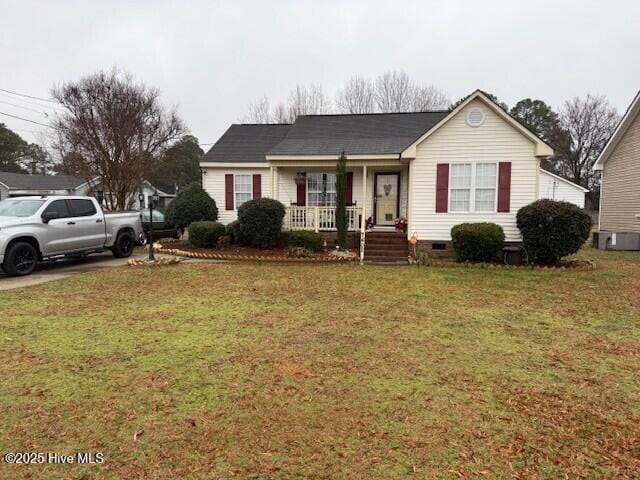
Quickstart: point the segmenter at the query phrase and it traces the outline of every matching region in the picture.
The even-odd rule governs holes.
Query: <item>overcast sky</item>
[[[237,122],[246,114],[248,103],[266,94],[274,103],[285,99],[289,90],[297,84],[321,83],[330,94],[336,91],[354,73],[373,77],[388,70],[403,69],[417,82],[437,85],[454,100],[480,88],[493,93],[510,106],[523,97],[541,98],[557,108],[568,98],[592,93],[606,95],[614,106],[624,111],[640,87],[640,0],[584,1],[398,1],[240,1],[50,1],[0,0],[0,89],[46,98],[55,83],[74,80],[97,70],[118,67],[151,86],[159,88],[166,106],[175,106],[193,134],[203,143],[214,142],[231,123]],[[13,96],[0,91],[0,111],[47,124],[48,120],[41,111],[46,103]],[[35,141],[43,127],[0,115],[1,120],[29,141]]]

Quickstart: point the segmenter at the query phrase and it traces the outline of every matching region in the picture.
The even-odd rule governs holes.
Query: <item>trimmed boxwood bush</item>
[[[532,203],[520,209],[516,215],[517,225],[522,235],[524,244],[531,259],[543,262],[551,262],[556,263],[563,257],[577,252],[587,240],[592,226],[591,216],[573,203],[544,199]]]
[[[192,246],[200,248],[213,247],[217,246],[218,239],[226,234],[226,229],[224,225],[218,222],[203,221],[201,222],[194,222],[189,225],[189,242]]]
[[[176,198],[168,205],[165,214],[166,221],[172,226],[180,229],[184,229],[194,222],[205,221],[216,221],[218,218],[218,210],[215,202],[199,184],[194,183],[187,186],[177,194]]]
[[[294,247],[302,247],[308,250],[315,251],[319,251],[322,246],[322,238],[319,233],[313,231],[307,230],[302,230],[298,231],[294,231],[290,232],[289,236],[288,241],[289,246]]]
[[[497,259],[504,244],[505,237],[502,227],[493,223],[465,223],[454,226],[451,231],[452,244],[458,259],[463,261],[484,262],[489,262]]]
[[[283,219],[285,215],[285,208],[283,204],[276,200],[267,198],[261,198],[248,201],[242,204],[238,209],[238,218],[240,225],[240,231],[244,241],[247,245],[260,248],[271,248],[275,247],[280,236]]]

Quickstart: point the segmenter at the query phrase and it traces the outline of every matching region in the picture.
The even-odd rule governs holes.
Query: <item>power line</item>
[[[57,107],[58,108],[65,108],[60,104],[60,106],[48,105],[27,100],[13,96],[0,92],[0,97],[2,97],[14,101],[18,101],[30,105],[36,106],[45,109],[51,109],[55,111]]]
[[[39,100],[57,104],[58,102],[54,100],[42,98],[40,97],[24,94],[0,88],[0,91],[3,91],[7,93],[20,96],[37,100]]]
[[[49,125],[35,121],[21,117],[3,112],[0,112],[0,114],[20,120],[24,121],[43,126],[49,128],[55,128],[50,125]]]
[[[49,115],[42,111],[23,106],[0,100],[0,103],[12,106],[18,108],[20,108],[40,114],[46,117]]]

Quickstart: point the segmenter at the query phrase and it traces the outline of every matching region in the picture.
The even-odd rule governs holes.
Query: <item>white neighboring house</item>
[[[408,225],[406,238],[416,235],[421,245],[429,250],[450,251],[450,228],[462,222],[495,222],[503,227],[508,242],[522,241],[516,225],[516,213],[522,207],[540,198],[540,160],[553,154],[552,149],[477,89],[452,111],[350,115],[302,115],[291,125],[232,125],[204,156],[201,162],[204,188],[218,204],[221,222],[228,223],[236,218],[238,206],[249,199],[265,196],[277,199],[287,207],[284,230],[307,229],[330,232],[335,231],[335,166],[342,151],[347,157],[348,228],[359,233],[361,245],[366,245],[367,218],[375,230],[392,232],[397,218],[406,218]]]
[[[569,202],[574,204],[581,208],[585,207],[585,196],[589,190],[564,178],[540,168],[539,185],[539,199],[549,199]]]

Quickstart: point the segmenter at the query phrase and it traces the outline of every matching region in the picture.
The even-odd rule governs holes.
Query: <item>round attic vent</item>
[[[477,127],[481,126],[484,122],[485,118],[485,114],[481,109],[477,108],[473,108],[468,111],[466,118],[466,122],[469,126],[473,127]]]

